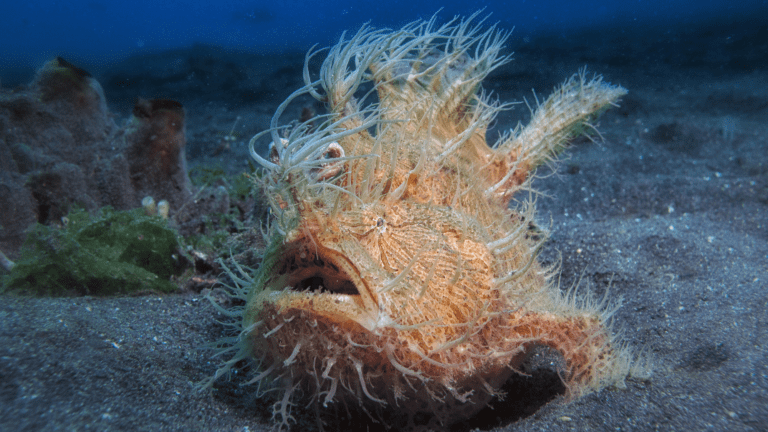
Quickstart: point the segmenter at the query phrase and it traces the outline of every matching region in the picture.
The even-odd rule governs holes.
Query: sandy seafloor
[[[507,46],[515,52],[514,61],[493,73],[484,84],[504,101],[530,100],[533,88],[541,98],[583,65],[629,90],[620,107],[609,111],[598,120],[603,141],[578,140],[562,155],[556,171],[539,170],[538,223],[552,230],[542,260],[552,264],[562,257],[562,287],[580,278],[584,287],[602,296],[612,280],[609,298],[624,300],[614,319],[628,345],[647,352],[655,369],[649,380],[629,379],[625,388],[607,388],[566,404],[555,402],[513,424],[507,411],[516,407],[498,408],[494,419],[471,422],[456,429],[497,427],[505,431],[617,430],[704,431],[768,431],[768,53],[768,27],[739,23],[729,28],[658,28],[629,33],[618,29],[529,40],[513,35]],[[202,347],[222,334],[214,308],[199,294],[115,298],[0,298],[0,430],[147,431],[256,431],[270,428],[269,408],[245,387],[221,382],[212,393],[198,393],[194,385],[212,374],[218,362]],[[104,87],[113,111],[126,116],[133,96],[168,96],[184,102],[188,115],[188,158],[191,165],[218,165],[233,173],[245,168],[247,138],[266,127],[275,107],[301,83],[301,55],[262,56],[222,52],[208,46],[132,59],[95,74]],[[497,129],[511,128],[530,114],[523,103],[499,118]],[[231,148],[213,156],[238,115],[237,141]],[[312,415],[299,413],[299,430],[314,427]],[[297,118],[301,103],[285,113],[284,122]]]

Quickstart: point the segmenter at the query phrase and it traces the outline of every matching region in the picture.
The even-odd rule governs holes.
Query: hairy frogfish
[[[589,122],[627,91],[578,72],[533,108],[529,125],[510,130],[489,146],[485,135],[496,115],[507,107],[482,89],[482,80],[510,58],[500,54],[508,34],[473,22],[475,16],[438,26],[434,20],[414,22],[395,32],[366,27],[331,48],[314,82],[307,66],[314,52],[306,56],[303,86],[278,107],[269,129],[251,140],[251,156],[264,168],[258,180],[271,206],[267,249],[257,271],[232,270],[234,295],[245,305],[227,312],[235,317],[239,335],[224,343],[233,354],[213,379],[218,378],[243,359],[252,359],[260,367],[251,381],[281,392],[274,407],[277,424],[287,428],[292,420],[291,407],[297,400],[307,401],[321,413],[335,407],[356,406],[370,413],[392,410],[408,419],[403,427],[445,427],[474,415],[500,394],[501,387],[539,346],[561,355],[560,375],[568,398],[623,381],[632,366],[632,355],[612,334],[608,321],[611,309],[590,297],[581,300],[562,292],[552,278],[554,271],[536,259],[548,233],[536,225],[531,182],[535,168],[549,161],[575,137],[592,127]],[[283,129],[278,122],[289,103],[305,93],[325,103],[329,114]],[[253,143],[271,133],[269,154],[258,155]]]

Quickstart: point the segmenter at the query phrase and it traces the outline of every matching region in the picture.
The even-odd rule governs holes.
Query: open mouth
[[[272,269],[274,277],[270,285],[279,292],[272,298],[278,311],[293,314],[297,309],[317,319],[323,319],[348,328],[356,324],[369,331],[373,330],[378,326],[379,320],[377,303],[355,265],[343,254],[316,244],[300,240],[286,245],[280,254],[280,259]]]
[[[331,257],[324,255],[303,245],[295,249],[290,248],[276,267],[276,273],[284,277],[285,283],[292,291],[301,292],[353,295],[360,295],[359,291],[348,275],[337,265]]]

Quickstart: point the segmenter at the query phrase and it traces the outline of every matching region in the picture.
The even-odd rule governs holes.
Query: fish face
[[[467,334],[466,324],[477,320],[477,311],[500,308],[503,298],[494,286],[494,258],[480,235],[467,228],[466,216],[446,208],[410,202],[397,202],[358,206],[331,217],[304,219],[283,239],[283,246],[276,253],[279,257],[266,284],[269,289],[282,292],[273,296],[281,308],[305,309],[341,326],[350,320],[375,335],[392,328],[404,342],[417,346],[425,354]]]

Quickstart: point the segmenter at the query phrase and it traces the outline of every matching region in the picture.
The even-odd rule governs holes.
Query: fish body
[[[243,358],[257,359],[263,371],[253,381],[272,380],[283,390],[274,411],[284,427],[289,425],[291,400],[300,392],[322,410],[333,404],[361,405],[367,410],[395,409],[413,419],[425,413],[440,428],[473,415],[487,404],[536,347],[547,346],[562,355],[561,375],[570,397],[622,381],[628,370],[629,354],[617,345],[606,324],[608,314],[593,301],[564,296],[550,280],[552,271],[538,263],[536,256],[548,236],[535,225],[535,203],[530,198],[532,170],[552,158],[599,113],[627,92],[581,73],[570,78],[534,110],[530,124],[507,133],[493,146],[486,142],[486,130],[503,106],[483,92],[481,82],[489,72],[509,60],[500,53],[507,34],[473,24],[473,18],[437,26],[434,21],[412,23],[395,33],[364,28],[331,49],[315,82],[304,67],[306,84],[277,109],[270,132],[273,139],[267,158],[252,151],[253,156],[265,169],[260,181],[273,211],[267,251],[258,272],[242,281],[239,295],[247,301],[239,320],[238,353],[228,365]],[[277,121],[289,102],[305,92],[327,103],[329,114],[315,130],[307,122],[279,135]],[[371,104],[359,96],[368,87],[377,100]],[[510,208],[510,198],[525,194]]]

